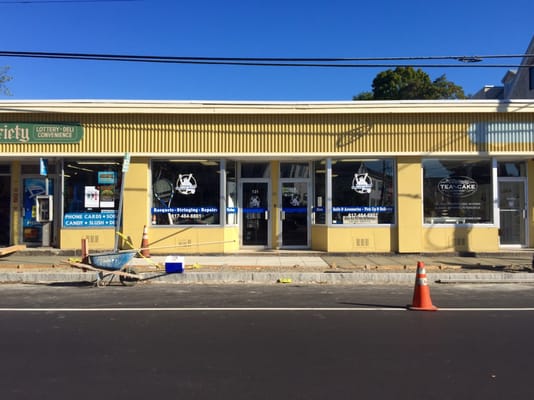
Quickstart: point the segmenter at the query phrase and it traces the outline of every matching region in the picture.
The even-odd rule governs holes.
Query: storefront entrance
[[[281,182],[281,198],[282,210],[281,214],[282,238],[282,247],[309,247],[309,239],[308,235],[309,229],[309,223],[308,200],[309,184],[307,179],[302,181]]]
[[[255,180],[251,181],[242,181],[240,193],[241,197],[240,202],[242,209],[241,234],[242,246],[255,246],[263,248],[268,248],[271,246],[269,238],[270,238],[270,207],[269,203],[270,195],[270,185],[268,181],[262,180]]]
[[[506,246],[526,246],[527,240],[527,232],[526,221],[527,221],[525,196],[526,190],[526,178],[499,178],[499,199],[500,221],[499,238],[500,236],[500,244]]]

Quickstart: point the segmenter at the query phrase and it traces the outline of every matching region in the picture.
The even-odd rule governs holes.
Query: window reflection
[[[220,183],[219,185],[220,167],[219,162],[210,160],[190,161],[175,160],[177,161],[152,161],[152,174],[153,178],[152,191],[153,195],[152,202],[152,223],[159,225],[181,225],[220,224],[219,209]]]
[[[332,223],[337,224],[394,224],[394,213],[393,180],[394,162],[388,158],[380,160],[337,160],[332,166]]]
[[[64,211],[63,226],[68,227],[115,227],[116,212],[118,207],[120,192],[122,160],[114,159],[104,159],[78,160],[66,159],[63,166],[64,176]]]
[[[493,219],[491,160],[474,161],[456,160],[444,160],[430,159],[423,161],[424,185],[424,222],[437,224],[446,223],[462,224],[467,223],[491,223]]]

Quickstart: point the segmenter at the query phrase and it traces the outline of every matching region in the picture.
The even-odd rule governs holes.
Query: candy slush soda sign
[[[78,124],[39,124],[17,123],[0,123],[0,144],[5,143],[18,143],[22,144],[35,143],[76,143],[80,142],[83,136],[83,127]]]

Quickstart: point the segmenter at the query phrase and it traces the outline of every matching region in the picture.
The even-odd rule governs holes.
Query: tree
[[[432,81],[428,74],[420,69],[415,70],[413,67],[398,67],[394,70],[390,69],[379,73],[374,79],[372,85],[372,92],[363,92],[353,97],[353,100],[410,100],[433,99],[462,99],[466,98],[463,89],[459,86],[447,80],[445,74]]]
[[[2,67],[4,68],[0,68],[0,94],[3,94],[8,96],[12,94],[11,93],[8,88],[6,84],[8,82],[13,78],[7,75],[9,68],[10,67]]]

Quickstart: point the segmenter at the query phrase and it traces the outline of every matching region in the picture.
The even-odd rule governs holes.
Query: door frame
[[[239,220],[238,224],[239,226],[239,242],[241,248],[261,250],[272,248],[272,220],[273,222],[272,213],[273,208],[272,201],[272,187],[271,178],[240,178],[238,183],[239,187],[238,194]],[[268,203],[266,207],[268,211],[267,226],[267,243],[264,245],[245,245],[243,241],[243,231],[245,222],[243,210],[244,206],[244,199],[243,184],[247,183],[263,183],[267,184],[267,199]]]
[[[310,199],[312,199],[311,193],[312,187],[312,182],[311,178],[280,178],[278,185],[278,198],[277,200],[280,205],[280,211],[276,217],[278,220],[278,225],[280,228],[280,241],[279,246],[283,249],[307,249],[311,247],[311,204]],[[283,245],[283,223],[282,198],[283,194],[282,191],[282,187],[284,183],[306,183],[308,200],[306,206],[307,210],[306,221],[307,239],[305,245]]]
[[[523,239],[523,243],[511,244],[501,244],[500,240],[501,238],[499,233],[499,246],[502,248],[520,248],[527,247],[529,242],[529,226],[528,222],[529,220],[527,203],[528,205],[528,182],[527,177],[498,177],[498,195],[499,201],[501,196],[500,187],[501,182],[511,182],[522,183],[524,195],[524,202],[521,206],[523,210],[525,223],[524,226]],[[501,208],[499,207],[499,203],[497,203],[498,212],[499,218],[499,230],[502,224],[501,215]]]

